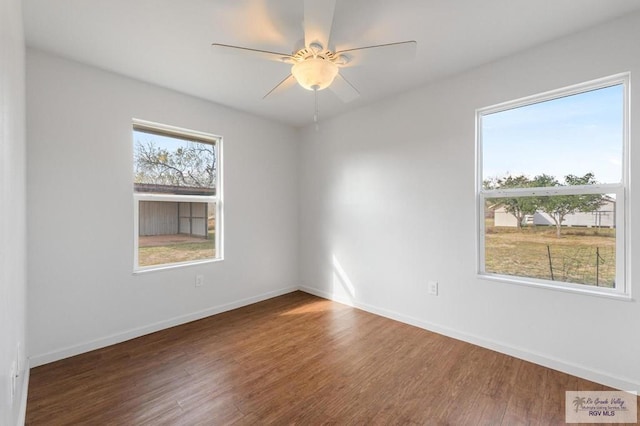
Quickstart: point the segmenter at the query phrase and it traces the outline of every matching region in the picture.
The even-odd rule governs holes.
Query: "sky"
[[[482,117],[483,180],[495,177],[524,174],[530,177],[544,173],[554,176],[561,182],[567,174],[582,176],[591,171],[599,183],[620,183],[622,178],[623,140],[623,109],[624,89],[622,85],[616,85],[486,115]]]

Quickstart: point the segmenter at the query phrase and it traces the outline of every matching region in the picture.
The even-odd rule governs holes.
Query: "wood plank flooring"
[[[164,425],[345,424],[387,425],[392,424],[508,425],[527,424],[535,425],[564,424],[565,390],[607,390],[603,386],[488,350],[300,292],[287,295],[32,369],[28,396],[27,425]]]

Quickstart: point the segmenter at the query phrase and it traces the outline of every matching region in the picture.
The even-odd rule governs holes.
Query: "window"
[[[197,263],[222,258],[221,235],[222,207],[220,170],[221,138],[207,134],[139,120],[133,120],[133,145],[134,237],[135,241],[134,258],[134,270],[139,271],[163,267]]]
[[[478,110],[477,114],[478,208],[478,269],[481,277],[579,292],[629,297],[626,277],[627,256],[625,226],[628,215],[626,204],[627,169],[628,75],[624,74]]]

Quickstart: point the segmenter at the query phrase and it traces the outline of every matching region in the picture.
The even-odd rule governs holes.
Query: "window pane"
[[[615,288],[616,258],[616,226],[615,219],[616,199],[614,194],[598,195],[563,195],[543,197],[489,198],[485,203],[485,233],[484,237],[485,253],[485,272],[490,273]],[[595,204],[594,197],[600,199]]]
[[[506,176],[526,176],[530,178],[544,174],[562,181],[566,175],[583,176],[590,172],[597,183],[620,183],[622,178],[623,138],[623,116],[624,86],[620,84],[511,109],[482,116],[482,155],[483,181],[502,178]]]
[[[145,201],[139,201],[139,220],[138,263],[140,267],[208,259],[214,258],[216,254],[215,240],[216,204],[203,202]]]
[[[138,130],[133,130],[134,144],[134,188],[136,192],[149,192],[194,195],[215,195],[216,179],[216,148],[215,144],[161,135]]]

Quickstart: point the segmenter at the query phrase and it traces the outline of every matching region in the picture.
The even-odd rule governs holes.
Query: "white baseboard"
[[[640,391],[640,383],[627,378],[613,376],[607,373],[591,369],[546,355],[493,340],[480,336],[463,332],[436,324],[421,320],[392,311],[356,301],[334,299],[331,294],[321,290],[302,286],[300,290],[316,296],[341,303],[381,316],[411,325],[492,350],[562,372],[624,391]]]
[[[22,375],[21,392],[19,409],[17,423],[16,421],[16,426],[22,426],[25,424],[26,418],[27,403],[28,389],[30,373],[30,363],[29,359],[26,359]]]
[[[46,364],[122,342],[148,334],[172,327],[245,306],[296,291],[298,287],[290,287],[269,292],[256,296],[243,299],[222,305],[216,306],[199,311],[183,315],[110,335],[79,344],[55,350],[47,353],[34,355],[29,357],[31,367],[35,367]]]
[[[173,318],[137,328],[35,356],[29,357],[31,367],[35,367],[142,336],[148,334],[262,301],[298,290],[330,300],[345,304],[365,311],[424,329],[459,340],[463,341],[559,371],[621,390],[636,391],[640,390],[640,384],[628,378],[613,376],[605,372],[595,370],[573,363],[551,357],[545,354],[539,353],[482,337],[421,320],[392,311],[352,300],[335,298],[329,293],[313,288],[302,286],[285,288]],[[23,389],[24,406],[26,410],[26,397],[28,378],[28,371]]]

